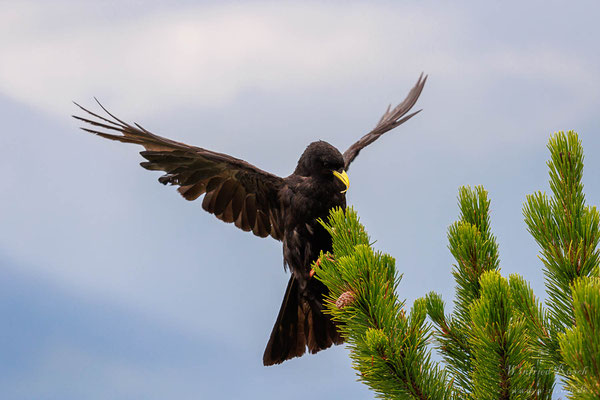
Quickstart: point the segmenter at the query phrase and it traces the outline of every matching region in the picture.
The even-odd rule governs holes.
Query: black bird
[[[334,322],[323,311],[323,298],[329,291],[320,281],[312,278],[311,265],[318,258],[320,250],[331,251],[331,237],[316,220],[327,216],[332,207],[346,207],[345,193],[349,186],[347,171],[350,164],[364,147],[376,140],[383,134],[405,122],[421,110],[407,115],[419,97],[427,78],[422,75],[402,103],[393,109],[388,108],[374,129],[348,148],[343,154],[327,142],[319,141],[311,143],[302,154],[293,173],[284,179],[231,156],[188,145],[155,135],[137,124],[131,125],[120,120],[98,103],[108,116],[102,116],[75,104],[92,117],[72,116],[92,126],[83,130],[111,140],[142,145],[146,150],[139,153],[147,160],[140,165],[149,170],[158,170],[167,172],[158,179],[163,184],[179,185],[178,191],[186,200],[194,200],[204,194],[202,207],[224,222],[233,223],[239,228],[261,237],[270,236],[283,242],[284,265],[292,272],[279,312],[263,357],[263,365],[273,365],[304,354],[307,346],[311,354],[343,342]]]

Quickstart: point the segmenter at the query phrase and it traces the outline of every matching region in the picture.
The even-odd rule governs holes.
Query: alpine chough
[[[283,242],[284,267],[291,269],[291,276],[275,323],[263,356],[263,365],[273,365],[304,354],[307,347],[310,354],[344,342],[334,322],[323,311],[323,299],[328,290],[321,282],[312,277],[311,266],[321,251],[330,251],[332,247],[330,236],[316,220],[327,216],[331,207],[346,207],[345,193],[349,186],[347,170],[361,150],[387,132],[405,122],[422,110],[407,114],[417,101],[427,79],[422,74],[403,102],[394,108],[388,108],[372,131],[363,136],[343,153],[324,140],[310,143],[301,156],[293,173],[285,178],[266,172],[243,160],[202,148],[188,145],[155,135],[137,124],[131,125],[117,118],[98,103],[106,115],[99,115],[75,103],[88,117],[73,116],[88,125],[83,130],[111,140],[142,145],[146,149],[139,154],[146,160],[140,165],[149,170],[158,170],[166,172],[157,180],[164,184],[177,185],[179,193],[187,200],[194,200],[204,195],[201,206],[221,220],[260,237],[270,237]]]

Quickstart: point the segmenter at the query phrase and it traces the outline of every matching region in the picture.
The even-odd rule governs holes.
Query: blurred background
[[[358,382],[343,346],[267,368],[262,366],[262,354],[281,302],[288,276],[283,270],[281,244],[271,239],[259,239],[202,211],[200,201],[186,203],[174,189],[157,184],[159,174],[140,169],[138,148],[104,140],[81,131],[70,115],[78,111],[71,101],[96,109],[94,95],[121,119],[137,122],[160,135],[239,157],[284,177],[291,173],[306,144],[321,138],[343,150],[374,126],[389,103],[401,102],[422,71],[430,75],[417,107],[425,111],[364,150],[351,166],[349,198],[379,249],[393,255],[404,277],[398,292],[408,303],[434,289],[450,304],[455,294],[445,230],[458,216],[456,197],[459,186],[483,184],[490,193],[492,226],[499,242],[502,274],[519,273],[530,281],[538,297],[546,297],[537,246],[526,231],[521,209],[527,194],[547,189],[546,144],[552,131],[578,130],[586,153],[584,182],[588,203],[599,204],[600,136],[600,64],[597,2],[465,2],[376,2],[6,1],[0,2],[0,170],[3,176],[0,197],[0,398],[4,399],[293,399],[374,398],[367,387]]]

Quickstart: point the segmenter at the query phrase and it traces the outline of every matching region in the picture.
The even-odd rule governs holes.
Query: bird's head
[[[324,141],[317,141],[310,144],[303,153],[299,160],[296,168],[294,174],[313,178],[326,181],[337,182],[341,181],[345,188],[342,192],[348,191],[349,186],[349,179],[344,169],[345,163],[342,155],[337,148]]]

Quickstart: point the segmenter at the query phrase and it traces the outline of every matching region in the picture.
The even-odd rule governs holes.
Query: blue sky
[[[0,319],[0,391],[5,399],[115,399],[282,398],[293,399],[374,398],[356,379],[343,346],[269,368],[262,367],[262,354],[288,279],[282,268],[281,243],[254,237],[203,212],[198,202],[186,202],[172,189],[156,183],[158,175],[139,168],[139,150],[78,132],[72,100],[91,107],[94,95],[119,116],[167,137],[240,157],[281,176],[289,175],[306,144],[321,138],[343,149],[373,127],[389,102],[401,101],[422,70],[431,75],[418,104],[423,113],[364,150],[351,167],[348,200],[357,210],[378,248],[393,255],[404,277],[398,294],[409,303],[433,289],[452,301],[451,257],[446,247],[446,229],[457,217],[456,197],[458,186],[483,184],[491,194],[493,230],[499,240],[502,274],[518,272],[530,281],[537,294],[544,298],[543,277],[535,243],[525,230],[521,210],[526,194],[547,189],[546,144],[553,130],[578,130],[586,153],[584,181],[588,203],[600,203],[600,155],[600,56],[597,49],[599,7],[593,2],[456,2],[451,5],[439,2],[170,2],[4,1],[0,7],[0,105],[3,188],[0,192]]]

